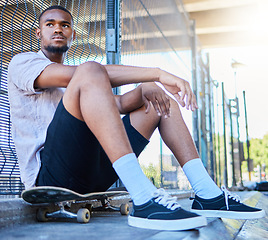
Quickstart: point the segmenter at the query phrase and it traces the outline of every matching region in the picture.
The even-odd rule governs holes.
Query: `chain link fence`
[[[15,147],[10,134],[11,123],[9,113],[9,107],[7,91],[7,71],[8,63],[15,54],[28,51],[38,51],[40,47],[39,42],[35,36],[35,30],[38,24],[38,16],[43,10],[52,5],[61,5],[65,7],[73,14],[75,27],[77,34],[72,46],[67,55],[65,64],[75,65],[90,60],[102,63],[154,67],[159,67],[183,78],[190,82],[197,97],[199,108],[194,115],[189,111],[181,110],[187,124],[193,134],[194,140],[204,163],[213,179],[217,180],[219,173],[219,166],[223,166],[220,172],[224,171],[225,165],[220,164],[220,156],[215,154],[218,141],[216,137],[215,122],[220,120],[215,116],[214,97],[214,82],[210,77],[208,57],[202,53],[201,48],[195,33],[195,25],[184,9],[181,0],[105,0],[5,0],[0,2],[0,89],[0,195],[19,195],[23,188],[20,181],[18,164]],[[163,143],[158,133],[154,133],[149,145],[141,155],[139,160],[146,174],[157,186],[174,187],[184,189],[189,188],[189,184],[176,160],[172,154]],[[123,93],[136,87],[129,85],[116,90],[115,93]]]
[[[122,35],[121,64],[126,65],[153,67],[158,67],[186,79],[190,82],[192,81],[192,43],[193,39],[192,35],[191,22],[187,14],[184,10],[181,1],[168,0],[164,1],[158,0],[125,0],[122,4]],[[150,143],[142,153],[139,159],[141,165],[144,171],[157,187],[188,189],[189,184],[182,170],[174,156],[161,139],[159,133],[155,132],[151,139]],[[192,126],[192,117],[189,112],[183,111],[184,115],[187,120],[188,125]],[[127,86],[121,88],[122,94],[136,86]]]
[[[9,105],[7,91],[7,70],[9,62],[13,56],[21,52],[34,51],[38,51],[40,47],[39,42],[35,35],[35,30],[38,25],[38,17],[43,10],[52,5],[60,5],[65,7],[73,14],[74,24],[77,34],[72,46],[68,52],[65,63],[72,65],[81,63],[90,60],[106,63],[105,48],[105,23],[106,19],[105,12],[106,8],[105,1],[99,0],[81,0],[77,1],[73,0],[8,0],[0,2],[0,7],[1,16],[0,19],[0,47],[1,51],[0,62],[0,137],[0,195],[19,195],[23,188],[20,178],[18,162],[15,148],[10,131],[11,125],[9,111]]]

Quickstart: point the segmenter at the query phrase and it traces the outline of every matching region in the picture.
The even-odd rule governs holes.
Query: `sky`
[[[210,69],[212,78],[220,82],[224,82],[227,98],[235,98],[235,89],[237,89],[237,93],[240,103],[240,111],[241,139],[245,138],[245,134],[244,127],[245,129],[244,105],[242,92],[245,91],[248,120],[248,124],[249,138],[261,138],[268,133],[268,106],[267,108],[268,100],[268,63],[267,59],[268,53],[268,46],[253,46],[251,47],[239,47],[206,50],[208,51],[210,58]],[[240,62],[242,66],[236,70],[236,84],[235,81],[234,70],[231,66],[232,61]]]

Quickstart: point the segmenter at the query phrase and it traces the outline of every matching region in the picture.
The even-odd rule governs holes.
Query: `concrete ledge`
[[[238,220],[214,218],[208,218],[208,225],[205,227],[188,231],[161,231],[129,227],[127,223],[127,216],[122,216],[118,213],[99,213],[93,214],[90,224],[78,224],[74,221],[55,221],[44,223],[39,223],[35,222],[35,213],[36,207],[32,207],[20,199],[15,199],[9,200],[5,199],[0,201],[0,219],[1,229],[0,239],[19,239],[23,240],[38,239],[50,239],[59,240],[64,239],[68,240],[79,239],[125,239],[146,240],[199,239],[222,239],[226,240],[233,239],[237,240],[252,239],[266,239],[268,235],[268,221],[267,217],[255,220]],[[268,197],[260,192],[237,192],[241,197],[243,201],[252,206],[256,206],[263,209],[268,213]],[[186,209],[190,210],[191,202],[187,199],[191,192],[175,191],[169,191],[173,195],[177,195],[179,199],[179,203]],[[129,201],[129,197],[125,199],[116,199],[120,204],[124,201]]]
[[[267,221],[267,215],[265,218],[253,220],[241,220],[222,218],[223,219],[217,218],[208,218],[208,224],[205,228],[201,228],[199,232],[201,239],[215,239],[216,236],[220,236],[221,238],[226,240],[231,239],[236,239],[237,236],[245,224],[248,223],[263,221]],[[262,193],[254,191],[251,192],[243,192],[243,198],[242,196],[243,203],[253,207],[257,207],[256,206],[261,198],[268,198],[262,194]],[[268,206],[268,201],[266,201],[266,203],[260,205],[262,206],[257,206],[263,209],[267,208]],[[257,239],[255,238],[246,238],[249,239]]]
[[[257,204],[256,203],[256,207],[261,208],[266,211],[266,217],[260,219],[248,221],[246,221],[244,225],[243,225],[235,239],[237,240],[252,239],[268,239],[268,215],[267,217],[268,211],[268,195],[266,191],[266,195],[259,193],[260,197]]]
[[[10,199],[0,200],[0,229],[14,226],[19,225],[33,223],[37,221],[36,218],[36,213],[37,209],[42,205],[32,205],[26,202],[21,198],[16,198],[18,199]],[[111,204],[116,205],[114,206],[131,201],[128,195],[124,197],[122,197],[114,198],[111,202]],[[49,205],[47,205],[43,207],[48,207],[51,211],[57,208],[53,204]],[[93,206],[101,206],[100,202],[96,201],[92,201]],[[79,207],[79,203],[72,208],[72,211],[77,211]]]
[[[5,227],[9,227],[18,224],[23,224],[33,222],[35,221],[35,209],[29,204],[20,198],[16,198],[14,199],[10,199],[0,200],[0,229]]]
[[[3,228],[19,225],[23,224],[27,224],[36,222],[36,211],[38,207],[33,205],[29,204],[22,199],[20,198],[14,198],[10,199],[6,198],[4,199],[0,199],[0,229]],[[170,191],[168,190],[169,193],[175,196],[179,199],[190,197],[191,193],[191,191],[184,191],[174,190]],[[114,198],[110,203],[116,206],[130,201],[130,197],[127,195],[128,196],[123,196]],[[93,202],[94,206],[98,206],[101,204],[100,203],[96,201],[97,202]]]
[[[203,239],[215,239],[215,236],[221,236],[222,239],[234,239],[238,236],[241,229],[243,230],[244,234],[248,232],[246,229],[253,226],[250,223],[254,222],[263,223],[259,226],[263,228],[260,232],[267,234],[268,225],[267,217],[260,220],[250,220],[252,221],[228,219],[210,218],[208,220],[208,226],[195,231],[195,230],[186,233],[189,238],[189,235]],[[0,229],[15,226],[28,224],[36,222],[36,209],[38,208],[27,203],[20,198],[15,199],[4,199],[0,200]],[[259,205],[258,207],[265,209],[268,213],[268,205],[267,196],[266,196],[259,192],[238,192],[239,195],[242,195],[243,202],[251,206]],[[190,207],[190,202],[186,198],[190,197],[192,191],[183,191],[173,190],[168,192],[172,195],[176,195],[179,201],[185,201]],[[130,200],[129,196],[125,196],[124,198],[122,197],[115,198],[112,202],[112,204],[117,205],[126,202]],[[157,234],[151,239],[157,239]],[[159,233],[160,240],[163,233]],[[170,232],[168,233],[171,235],[174,233]],[[249,226],[245,229],[244,226]]]
[[[190,231],[174,232],[168,232],[162,231],[147,239],[148,240],[155,240],[178,239],[206,239],[210,240],[221,239],[228,240],[263,239],[268,239],[268,225],[267,214],[265,218],[253,220],[243,220],[212,218],[208,218],[208,226],[204,227]],[[238,195],[242,195],[243,202],[253,207],[257,206],[258,207],[264,209],[268,214],[268,197],[263,194],[259,192],[237,192]]]

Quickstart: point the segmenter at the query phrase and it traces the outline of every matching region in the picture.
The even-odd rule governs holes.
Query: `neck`
[[[59,63],[63,63],[67,52],[63,53],[52,53],[44,49],[41,49],[41,50],[48,59],[53,62]]]

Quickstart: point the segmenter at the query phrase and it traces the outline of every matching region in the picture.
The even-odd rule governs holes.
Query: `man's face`
[[[40,20],[39,27],[36,31],[36,35],[41,41],[41,49],[44,49],[49,52],[56,53],[63,53],[67,51],[71,45],[72,41],[75,36],[75,32],[73,29],[73,25],[71,17],[68,13],[62,10],[56,9],[52,9],[44,13]]]

